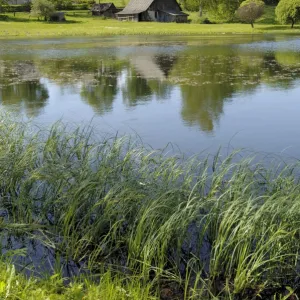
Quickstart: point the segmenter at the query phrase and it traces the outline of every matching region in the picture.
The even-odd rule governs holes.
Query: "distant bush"
[[[191,23],[198,24],[212,24],[212,23],[208,18],[203,16],[204,17],[198,17],[192,20]]]
[[[70,11],[75,10],[89,10],[90,8],[90,4],[88,3],[73,4],[71,3],[62,3],[64,4],[54,5],[56,10],[68,10]],[[29,4],[23,4],[21,5],[3,5],[2,7],[2,11],[5,12],[13,13],[14,12],[30,12],[31,10],[31,5]]]
[[[3,6],[7,4],[7,0],[0,0],[0,13],[4,12],[3,11]]]
[[[90,4],[88,3],[83,3],[81,4],[74,4],[71,6],[70,6],[69,10],[88,10],[90,8]]]
[[[277,20],[282,24],[292,23],[291,24],[291,28],[293,28],[295,23],[299,21],[300,19],[300,0],[281,0],[276,8],[275,12]]]
[[[81,1],[76,1],[76,3],[74,1],[73,4],[85,4],[91,5],[96,4],[96,1],[94,0],[79,0]]]
[[[51,15],[55,10],[54,4],[47,0],[32,0],[31,5],[31,15],[40,18],[40,17],[44,18],[45,21],[49,20]]]
[[[242,2],[238,10],[237,11],[237,15],[241,21],[252,24],[251,25],[253,29],[254,26],[254,22],[263,15],[264,11],[264,7],[265,5],[263,1],[259,0],[247,0]]]
[[[6,12],[11,12],[9,13],[16,12],[30,12],[31,9],[30,4],[23,4],[21,5],[4,5],[3,7],[3,11]]]
[[[90,7],[91,6],[87,3],[78,4],[66,3],[62,3],[55,5],[55,8],[58,10],[88,10]]]

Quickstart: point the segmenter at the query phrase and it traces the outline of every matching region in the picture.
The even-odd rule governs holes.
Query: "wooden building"
[[[170,22],[175,22],[180,23],[187,22],[188,14],[183,13],[180,6],[176,0],[131,0],[125,8],[120,12],[116,13],[117,19],[121,20],[144,21]]]
[[[51,13],[49,19],[50,21],[57,22],[62,22],[66,20],[65,17],[65,13],[63,12],[53,12],[55,13]]]
[[[118,10],[113,3],[102,3],[98,4],[94,4],[91,10],[93,16],[104,16],[110,18],[115,18],[115,14],[121,10]]]

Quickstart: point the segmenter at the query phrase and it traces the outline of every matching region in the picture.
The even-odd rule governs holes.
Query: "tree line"
[[[264,14],[264,9],[265,5],[276,5],[276,9],[275,12],[277,21],[282,24],[290,23],[293,29],[295,23],[297,23],[300,19],[300,0],[244,0],[246,1],[240,0],[181,0],[181,4],[187,11],[199,11],[199,16],[202,17],[204,12],[209,15],[209,21],[218,22],[225,22],[232,21],[236,15],[242,22],[249,23],[254,27],[254,22]]]
[[[220,6],[224,8],[236,7],[236,6],[240,5],[241,1],[237,0],[180,0],[181,4],[186,10],[191,11],[199,11],[199,9],[203,8],[211,10],[211,9],[215,9],[216,7]],[[263,2],[267,5],[277,5],[279,2],[279,0],[264,0]]]

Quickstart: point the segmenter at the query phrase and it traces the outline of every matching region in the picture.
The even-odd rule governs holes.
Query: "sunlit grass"
[[[151,22],[146,23],[126,22],[122,22],[115,20],[102,20],[75,12],[68,14],[66,23],[50,23],[39,21],[35,19],[29,18],[29,14],[23,13],[17,13],[15,18],[12,14],[8,14],[9,18],[7,21],[0,21],[0,38],[50,37],[85,36],[101,36],[134,35],[211,35],[234,34],[249,34],[276,33],[299,34],[299,26],[292,30],[289,25],[285,26],[269,24],[256,24],[253,30],[249,24],[182,24],[170,23],[166,24]],[[74,13],[79,15],[73,16]]]
[[[0,262],[0,299],[34,300],[38,299],[43,300],[71,300],[69,299],[78,300],[86,299],[89,300],[124,300],[128,299],[139,300],[154,300],[159,298],[151,295],[151,284],[145,284],[141,285],[139,281],[132,277],[130,281],[129,278],[117,276],[108,271],[102,274],[99,283],[92,282],[86,278],[78,279],[69,284],[64,284],[64,279],[58,273],[46,278],[41,279],[27,278],[21,274],[18,274],[14,266],[6,262]]]
[[[299,264],[300,192],[298,164],[286,165],[282,160],[280,165],[271,165],[267,168],[255,160],[255,156],[241,158],[237,151],[223,158],[220,154],[204,159],[195,158],[185,159],[179,155],[165,155],[163,151],[155,151],[145,148],[141,143],[126,137],[115,137],[98,140],[90,128],[72,130],[59,123],[48,130],[39,130],[2,114],[0,126],[0,209],[3,216],[0,225],[2,235],[16,235],[33,240],[55,250],[57,255],[81,264],[103,281],[108,276],[108,286],[92,284],[93,293],[89,299],[130,299],[115,296],[117,286],[124,286],[124,290],[135,295],[132,299],[147,299],[168,293],[170,299],[215,299],[215,297],[232,300],[235,294],[245,299],[260,295],[261,297],[274,296],[280,299],[298,289]],[[42,284],[40,292],[46,300],[48,293],[85,293],[80,283],[68,288],[55,280],[51,290],[51,277]],[[40,285],[22,279],[20,285],[10,284],[9,292],[20,296],[11,299],[22,299],[27,285],[30,293],[37,293],[31,289]],[[11,266],[1,268],[2,292],[6,295],[10,279],[16,276]],[[60,285],[60,291],[55,290]]]

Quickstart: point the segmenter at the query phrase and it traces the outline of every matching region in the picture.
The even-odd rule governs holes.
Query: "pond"
[[[222,37],[145,37],[77,38],[34,40],[1,40],[0,51],[0,106],[5,110],[17,112],[21,118],[31,118],[38,124],[51,124],[57,120],[61,120],[75,124],[86,124],[91,122],[98,130],[114,134],[122,134],[127,133],[137,135],[146,143],[155,148],[163,147],[170,142],[184,152],[191,154],[205,151],[214,152],[221,146],[225,148],[245,148],[268,153],[283,153],[299,158],[300,138],[300,38],[284,36],[226,36]]]

